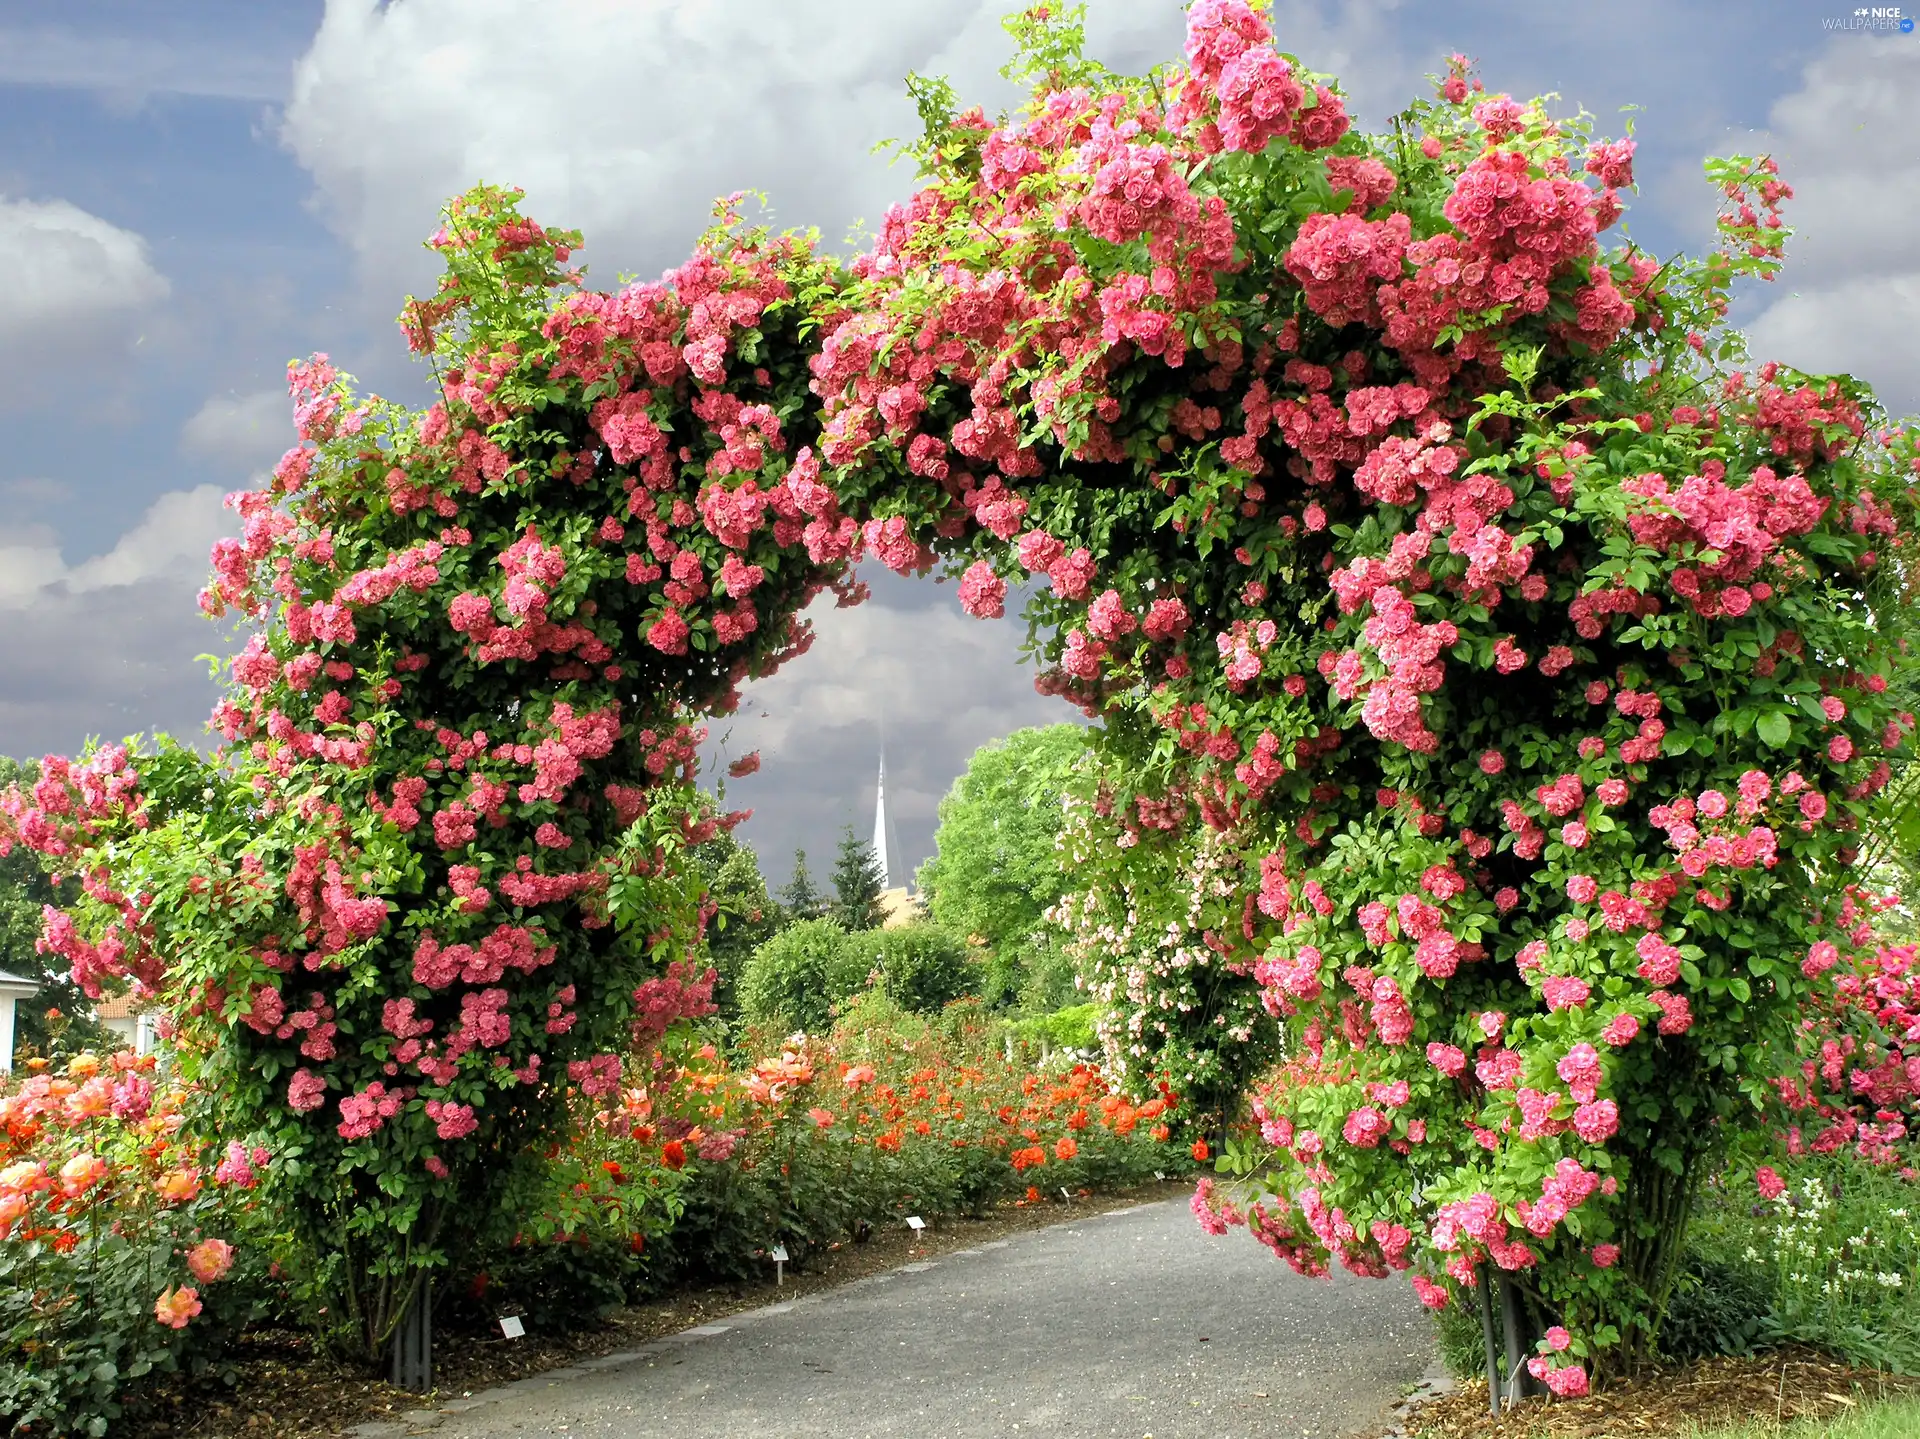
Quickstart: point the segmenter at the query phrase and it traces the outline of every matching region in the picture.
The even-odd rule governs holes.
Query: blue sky
[[[832,238],[902,194],[910,178],[867,153],[912,120],[898,83],[908,69],[943,72],[990,106],[1001,99],[999,5],[953,0],[177,0],[0,1],[0,509],[0,754],[74,750],[88,736],[157,728],[197,735],[212,694],[196,655],[225,643],[192,609],[207,544],[226,529],[217,499],[266,467],[288,442],[283,373],[288,358],[323,349],[374,388],[404,398],[420,385],[389,319],[433,271],[419,247],[441,198],[480,178],[524,184],[536,215],[588,230],[586,257],[599,280],[662,270],[682,256],[714,193],[762,186],[784,222],[817,224]],[[1920,287],[1919,34],[1835,33],[1854,7],[1823,0],[1756,4],[1296,3],[1276,7],[1281,47],[1341,77],[1363,121],[1378,121],[1412,97],[1454,49],[1474,56],[1491,91],[1555,92],[1617,134],[1630,104],[1641,148],[1630,232],[1658,252],[1701,241],[1714,208],[1698,167],[1714,151],[1772,148],[1798,190],[1788,278],[1745,303],[1761,351],[1813,368],[1847,368],[1876,382],[1896,410],[1920,408]],[[948,591],[880,576],[871,606],[821,615],[816,651],[760,688],[731,727],[731,749],[763,748],[768,764],[735,798],[759,811],[747,830],[778,880],[799,843],[823,866],[840,823],[870,826],[873,761],[885,722],[892,803],[909,865],[930,850],[934,806],[974,746],[1019,725],[1073,715],[1036,697],[1016,664],[1017,628],[963,620]],[[1093,47],[1112,65],[1137,68],[1175,55],[1183,25],[1176,0],[1093,0]]]

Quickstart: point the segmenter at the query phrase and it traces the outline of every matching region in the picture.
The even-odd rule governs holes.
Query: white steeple
[[[878,865],[882,889],[892,888],[889,863],[888,829],[885,806],[884,775],[884,750],[880,759],[876,804],[876,813],[872,848]]]

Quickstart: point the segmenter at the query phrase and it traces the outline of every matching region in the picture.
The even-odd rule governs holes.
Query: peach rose
[[[202,1312],[202,1306],[197,1292],[192,1286],[182,1286],[176,1289],[167,1289],[157,1299],[155,1305],[155,1319],[163,1325],[177,1330],[184,1328],[191,1318]]]
[[[232,1268],[234,1251],[231,1244],[216,1238],[208,1238],[189,1250],[187,1256],[187,1264],[194,1277],[205,1283],[216,1282],[225,1276]]]

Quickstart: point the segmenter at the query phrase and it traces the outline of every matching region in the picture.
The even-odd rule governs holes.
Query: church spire
[[[884,750],[880,759],[876,803],[876,811],[872,849],[877,862],[882,889],[892,888],[891,881],[887,839],[888,829],[885,805],[885,788]]]

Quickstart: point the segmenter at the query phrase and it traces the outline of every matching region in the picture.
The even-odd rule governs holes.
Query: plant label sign
[[[777,1264],[784,1264],[789,1262],[789,1254],[784,1244],[777,1244],[770,1250],[769,1257]]]
[[[516,1339],[524,1336],[525,1332],[523,1321],[520,1316],[505,1316],[498,1321],[504,1337],[511,1339]]]
[[[912,1230],[917,1233],[921,1231],[926,1227],[925,1222],[920,1216],[908,1216],[905,1221],[908,1227]]]

